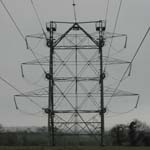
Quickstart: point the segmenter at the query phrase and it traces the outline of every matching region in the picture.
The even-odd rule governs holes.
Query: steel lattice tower
[[[55,120],[54,114],[60,115],[64,113],[71,115],[69,119],[73,117],[73,121],[65,121],[66,126],[74,126],[73,134],[79,135],[79,127],[83,128],[87,128],[87,133],[81,133],[84,134],[89,134],[94,135],[95,139],[97,139],[92,130],[89,126],[91,124],[96,127],[95,124],[101,124],[101,132],[102,138],[104,134],[104,104],[103,75],[104,77],[103,68],[102,48],[104,45],[104,40],[103,36],[105,29],[105,25],[103,21],[99,21],[97,29],[98,35],[98,39],[94,39],[90,34],[79,25],[82,23],[72,23],[72,25],[62,36],[57,39],[59,40],[54,41],[54,34],[56,30],[56,22],[50,22],[50,27],[46,29],[50,32],[50,37],[46,44],[50,47],[50,65],[49,74],[47,74],[49,82],[49,106],[46,110],[48,113],[48,128],[52,138],[52,145],[55,146],[55,141],[54,124],[58,123]],[[90,50],[94,50],[94,48],[91,48],[87,45],[80,45],[81,40],[79,41],[79,37],[89,38],[94,45],[100,57],[99,63],[100,65],[99,72],[96,67],[98,77],[89,73],[92,73],[88,71],[89,75],[83,75],[84,73],[83,69],[85,65],[90,63],[88,59],[83,61],[80,65],[80,69],[78,62],[87,57],[83,49]],[[89,82],[93,81],[99,82],[100,88],[100,108],[90,109],[82,108],[81,105],[83,101],[81,95],[82,94],[91,95],[90,90],[84,86],[84,82]],[[72,66],[75,70],[67,69],[69,72],[65,72],[64,77],[63,76],[63,72],[60,71],[58,75],[55,75],[53,68],[57,69],[59,65],[53,61],[54,56],[59,54],[53,50],[58,51],[61,47],[61,52],[64,48],[63,56],[67,57],[65,50],[70,51],[72,53],[68,61],[64,60],[66,59],[59,58],[58,63],[62,63],[62,65],[70,65],[70,63],[73,63]],[[54,101],[58,100],[56,99],[57,95],[59,91],[60,95],[57,97],[64,97],[64,99],[70,106],[70,108],[66,108],[55,110],[54,105]],[[90,121],[92,122],[87,122],[83,114],[86,114],[88,112],[92,114],[99,113],[101,117],[100,117],[98,122]],[[71,45],[60,44],[65,37],[69,38],[73,38]],[[59,85],[60,81],[61,83],[65,82],[68,84],[73,83],[73,87],[68,86],[63,85],[62,89]],[[67,89],[70,88],[66,94],[63,89]],[[79,61],[78,55],[83,58]],[[58,124],[62,124],[63,122],[59,120]],[[55,87],[57,91],[55,94],[54,89]],[[103,143],[103,137],[100,142]],[[85,94],[84,87],[87,91]],[[80,90],[78,89],[80,85]]]
[[[47,27],[47,31],[50,33],[50,37],[46,44],[50,47],[50,51],[49,74],[47,74],[47,78],[49,81],[49,103],[48,108],[44,111],[48,113],[48,126],[49,132],[51,136],[52,145],[55,146],[55,137],[54,124],[59,124],[65,123],[61,121],[61,119],[58,123],[54,116],[56,113],[58,116],[64,113],[69,114],[73,121],[65,121],[66,126],[74,126],[70,129],[74,128],[73,134],[79,135],[79,127],[86,128],[86,133],[81,134],[89,134],[94,135],[95,139],[97,139],[92,130],[89,124],[93,124],[96,128],[95,124],[101,124],[101,132],[102,138],[104,134],[104,100],[103,79],[103,75],[104,77],[103,68],[102,47],[104,46],[104,41],[103,34],[105,30],[105,25],[103,21],[99,21],[97,24],[98,39],[94,39],[90,34],[79,25],[82,23],[72,23],[72,25],[64,34],[54,41],[54,36],[56,29],[57,22],[50,22],[49,27]],[[98,76],[90,74],[88,71],[89,75],[83,75],[84,73],[83,69],[85,65],[90,63],[88,59],[83,61],[82,59],[87,57],[83,49],[90,50],[94,50],[94,48],[91,48],[87,45],[80,45],[81,39],[79,42],[79,37],[85,38],[89,38],[94,45],[100,57],[99,63],[100,65],[99,72],[96,68]],[[81,105],[83,101],[81,95],[82,94],[86,94],[86,95],[91,94],[89,89],[87,90],[84,86],[84,82],[89,82],[94,81],[99,82],[100,88],[100,108],[90,109],[82,108]],[[58,100],[57,95],[60,99],[62,96],[67,103],[68,103],[70,108],[60,108],[56,110],[54,107],[54,101]],[[88,112],[92,114],[99,113],[101,119],[97,122],[92,121],[88,123],[83,115]],[[66,69],[70,72],[64,74],[60,71],[58,75],[55,74],[53,68],[57,69],[61,65],[56,63],[62,63],[63,66],[71,64],[74,69]],[[61,49],[65,51],[61,54],[66,57],[68,56],[64,53],[69,53],[64,50],[66,50],[72,53],[70,57],[67,61],[65,59],[58,57],[59,55],[57,51]],[[72,44],[63,44],[63,46],[61,42],[66,36],[68,39],[72,38]],[[73,87],[64,85],[62,88],[59,85],[61,81],[61,84],[65,82],[68,84],[73,83]],[[59,58],[58,62],[53,61],[54,58]],[[66,94],[63,89],[67,89],[70,88]],[[82,66],[80,63],[80,69],[78,62],[82,61]],[[83,58],[79,60],[78,55]],[[54,88],[58,92],[54,93]],[[103,143],[103,138],[101,139],[101,143]],[[85,93],[84,88],[88,91]],[[82,85],[79,90],[80,83]]]
[[[46,38],[44,34],[30,35],[26,37],[27,44],[27,48],[29,48],[28,43],[28,38],[35,38],[42,39],[46,40],[47,46],[50,51],[49,56],[36,60],[24,63],[21,65],[40,65],[48,67],[47,72],[45,72],[45,77],[49,83],[49,86],[44,88],[33,91],[28,92],[21,95],[15,95],[23,98],[24,96],[31,97],[48,97],[48,107],[44,108],[43,109],[48,116],[48,122],[49,142],[52,146],[60,144],[58,138],[63,136],[68,137],[75,136],[77,141],[80,141],[80,137],[91,137],[91,141],[96,144],[104,145],[104,115],[107,111],[107,108],[105,107],[104,98],[112,97],[127,96],[138,96],[138,94],[118,90],[114,92],[114,89],[104,85],[104,81],[106,77],[106,73],[103,65],[116,65],[129,64],[130,62],[108,57],[103,54],[103,48],[107,39],[119,37],[123,37],[127,38],[125,34],[114,34],[106,32],[106,25],[104,20],[98,20],[100,21],[78,22],[64,22],[52,21],[46,24],[47,33],[50,34]],[[63,34],[62,31],[62,25],[63,27]]]

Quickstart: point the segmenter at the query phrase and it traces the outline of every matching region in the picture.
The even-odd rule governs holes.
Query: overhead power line
[[[105,19],[107,23],[108,14],[109,8],[109,6],[110,0],[107,0],[106,12]]]
[[[46,71],[41,63],[37,57],[35,53],[32,49],[32,48],[29,47],[28,49],[30,50],[32,54],[35,58],[37,62],[40,66],[44,73],[46,73]]]
[[[150,27],[149,27],[145,34],[138,47],[130,63],[122,76],[122,77],[119,82],[114,91],[107,104],[106,103],[106,107],[109,105],[115,93],[119,87],[124,78],[126,74],[130,68],[130,67],[137,55],[140,49],[148,34],[150,30]]]
[[[7,13],[11,20],[15,26],[22,39],[26,42],[26,39],[23,33],[20,29],[15,20],[6,6],[3,1],[4,0],[0,0],[0,2]],[[32,53],[35,58],[39,64],[44,73],[46,72],[43,66],[42,65],[34,52],[31,47],[29,49]],[[44,29],[43,30],[44,32]]]
[[[4,82],[10,87],[19,93],[23,95],[25,96],[23,97],[25,97],[37,106],[41,109],[41,106],[30,98],[30,97],[27,96],[17,88],[7,80],[2,77],[3,76],[0,76],[0,80],[2,80]],[[18,110],[17,104],[16,107]],[[16,103],[15,102],[15,104],[16,104]]]
[[[15,20],[4,3],[2,0],[0,0],[0,2],[10,18],[16,28],[22,39],[26,42],[26,39],[24,35],[17,24]],[[23,95],[29,100],[40,108],[42,107],[37,103],[35,102],[30,98],[25,95],[18,89],[5,79],[1,77],[0,76],[0,80],[1,80],[11,87],[12,88],[18,92]],[[29,48],[35,58],[41,67],[45,74],[45,71],[42,65],[32,49],[33,48]],[[15,103],[17,110],[18,108],[16,102]]]
[[[74,15],[74,19],[76,23],[77,21],[77,16],[76,9],[76,5],[75,0],[73,0],[73,5]]]
[[[5,10],[9,16],[11,20],[15,26],[20,35],[23,39],[24,40],[25,40],[25,36],[24,35],[18,26],[16,22],[12,16],[8,9],[2,0],[0,0],[0,2]]]
[[[140,43],[140,44],[137,49],[131,61],[131,64],[133,62],[139,51],[144,41],[148,34],[150,30],[150,27],[149,27],[141,42]]]
[[[120,0],[120,2],[117,14],[114,27],[113,31],[112,36],[113,37],[115,33],[117,25],[119,19],[119,15],[120,13],[123,0]],[[109,47],[107,56],[109,59],[111,47],[113,42],[113,38],[111,38],[110,46]],[[108,12],[109,4],[109,0],[108,3],[107,10]],[[107,64],[107,62],[104,69],[105,70],[106,70]],[[107,11],[106,14],[108,13]],[[106,15],[106,17],[107,17],[107,16]]]
[[[31,3],[34,10],[36,16],[41,27],[43,33],[45,37],[46,38],[47,38],[46,34],[42,25],[42,23],[39,15],[34,3],[33,0],[31,0]]]
[[[125,112],[114,112],[109,109],[108,111],[114,114],[116,115],[107,116],[106,118],[112,118],[117,117],[130,113],[135,110],[135,107]]]

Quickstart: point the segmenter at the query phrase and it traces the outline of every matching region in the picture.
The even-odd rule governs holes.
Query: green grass
[[[91,147],[89,146],[86,147],[82,146],[84,147],[80,146],[74,146],[70,147],[72,146],[68,147],[70,146],[54,147],[50,147],[34,146],[36,147],[32,146],[33,147],[27,146],[26,147],[24,146],[25,147],[19,146],[21,147],[17,146],[0,146],[0,150],[150,150],[150,147],[122,147],[114,146],[102,147],[94,146],[96,147],[92,146]]]

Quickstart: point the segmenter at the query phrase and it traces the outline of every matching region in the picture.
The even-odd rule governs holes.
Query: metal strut
[[[49,141],[49,145],[55,146],[54,131],[54,107],[53,92],[54,81],[53,76],[53,56],[54,52],[53,39],[53,31],[54,33],[53,26],[53,22],[50,22],[50,31],[49,29],[50,35],[49,43],[50,45],[50,52],[49,67],[49,92],[48,107],[49,112],[48,113],[48,127]]]
[[[104,81],[103,83],[105,76],[105,74],[103,70],[103,52],[102,48],[104,45],[104,39],[103,34],[105,30],[103,27],[102,23],[100,21],[99,24],[99,30],[98,28],[99,34],[99,46],[100,62],[100,82],[99,80],[100,88],[100,94],[101,92],[100,98],[100,102],[101,106],[100,110],[101,122],[101,146],[104,146],[104,135],[105,131],[104,126],[104,114],[106,111],[106,109],[104,107]]]

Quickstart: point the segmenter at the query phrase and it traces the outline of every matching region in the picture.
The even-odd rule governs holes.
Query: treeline
[[[105,133],[105,143],[106,145],[125,146],[150,146],[150,127],[144,123],[138,120],[134,120],[128,124],[119,124],[115,126],[111,129]],[[47,127],[40,127],[33,131],[28,128],[27,130],[21,131],[19,129],[14,132],[7,130],[1,125],[0,126],[0,146],[42,146],[47,145],[48,141]],[[71,135],[73,136],[63,136],[55,137],[57,142],[56,145],[83,145],[81,146],[88,145],[96,145],[100,144],[98,143],[94,139],[89,136],[75,136]],[[61,135],[61,131],[55,129],[55,132],[59,132]]]
[[[138,120],[135,120],[130,123],[126,125],[123,124],[119,124],[115,126],[108,132],[109,136],[112,139],[108,140],[111,141],[111,145],[128,146],[128,145],[133,146],[150,146],[150,128],[147,124],[142,122]]]
[[[22,131],[20,131],[19,127],[18,130],[14,131],[9,130],[5,130],[5,128],[0,125],[0,146],[34,146],[47,145],[48,142],[47,129],[46,127],[37,128],[36,131],[33,131],[29,128]]]
[[[17,132],[8,132],[6,133],[1,133],[0,136],[0,146],[36,146],[47,145],[47,139],[45,135],[45,134],[34,133],[20,132],[21,133]]]

